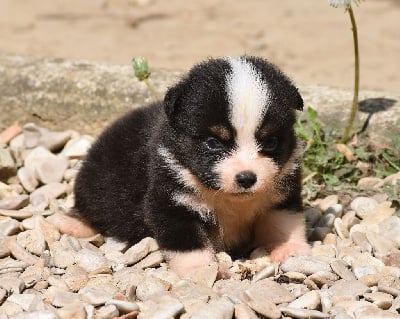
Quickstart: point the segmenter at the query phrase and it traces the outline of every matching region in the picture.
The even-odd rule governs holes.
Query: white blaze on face
[[[252,63],[248,62],[243,58],[228,58],[231,68],[231,72],[227,78],[227,91],[230,108],[230,120],[237,133],[235,140],[237,147],[230,156],[219,162],[214,170],[220,175],[221,185],[222,189],[229,192],[236,192],[240,191],[235,181],[235,175],[243,171],[251,171],[257,175],[257,182],[249,191],[256,190],[264,186],[277,172],[277,167],[271,158],[265,157],[259,155],[260,147],[256,140],[255,135],[268,108],[270,101],[270,92],[267,84],[262,79],[260,75]]]

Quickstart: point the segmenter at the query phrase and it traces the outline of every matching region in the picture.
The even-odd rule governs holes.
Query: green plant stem
[[[358,107],[359,80],[360,76],[359,58],[358,37],[357,27],[353,11],[351,5],[347,10],[349,13],[352,26],[353,38],[354,46],[355,62],[354,85],[353,100],[350,118],[349,118],[344,134],[342,138],[342,143],[346,143],[349,138],[350,132],[354,122]]]
[[[144,82],[152,93],[157,100],[161,100],[161,96],[160,95],[148,79],[145,79],[143,80]]]

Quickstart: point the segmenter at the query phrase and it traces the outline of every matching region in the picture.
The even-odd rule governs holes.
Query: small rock
[[[44,267],[44,261],[42,258],[37,264],[27,267],[24,271],[24,272],[18,277],[24,281],[26,287],[31,287],[38,283],[39,282],[45,280],[47,280],[49,276],[49,269]]]
[[[104,304],[113,297],[113,293],[107,290],[100,286],[101,287],[89,285],[79,290],[79,294],[83,300],[91,304],[96,307]]]
[[[392,252],[398,251],[398,245],[392,240],[388,238],[381,235],[379,235],[374,232],[370,231],[366,233],[366,236],[373,249],[375,253],[383,255],[386,255]]]
[[[25,293],[23,294],[14,294],[10,296],[7,300],[11,302],[13,302],[19,305],[24,311],[28,311],[28,312],[45,310],[45,306],[44,306],[43,302],[39,296],[34,294],[29,294]]]
[[[377,225],[394,214],[395,210],[390,201],[384,201],[386,202],[379,203],[375,209],[364,217],[362,222],[360,223],[363,225],[369,226],[373,227],[373,226]]]
[[[60,319],[87,319],[85,307],[82,303],[73,303],[65,306],[57,310],[57,313]]]
[[[378,289],[379,291],[388,293],[394,296],[396,296],[400,295],[400,280],[397,276],[389,275],[385,275],[380,278],[378,282]]]
[[[20,220],[32,217],[33,213],[31,211],[23,210],[12,210],[0,209],[0,216],[6,216],[11,217],[11,218]]]
[[[121,261],[122,262],[127,265],[132,265],[136,263],[145,257],[150,253],[155,251],[158,250],[158,246],[157,242],[152,238],[148,237],[143,239],[138,243],[131,247],[125,252],[123,257]]]
[[[255,312],[246,305],[242,303],[238,303],[240,304],[235,304],[234,311],[234,318],[237,319],[258,319],[258,317]]]
[[[0,182],[0,199],[4,199],[5,198],[14,196],[18,196],[19,194],[14,188],[4,183]]]
[[[8,144],[11,140],[21,133],[22,131],[21,127],[15,124],[13,124],[0,133],[0,143]]]
[[[202,319],[206,318],[213,319],[231,319],[234,311],[234,307],[232,303],[228,301],[222,300],[218,301],[214,301],[201,307],[193,314],[191,318],[194,319]]]
[[[3,219],[0,215],[0,237],[4,237],[13,235],[19,232],[20,230],[19,225],[20,227],[20,223],[16,220],[9,217],[3,217]]]
[[[377,208],[378,204],[378,202],[374,199],[367,197],[356,197],[351,203],[351,209],[355,211],[356,215],[362,219],[364,219],[367,215],[371,213]]]
[[[350,236],[354,243],[356,245],[360,247],[362,252],[372,253],[372,247],[367,238],[366,234],[362,232],[357,231],[353,231]]]
[[[14,235],[13,237],[8,237],[8,238],[5,243],[6,245],[9,249],[12,255],[17,259],[25,262],[28,264],[32,265],[36,264],[39,260],[38,256],[33,255],[22,247],[17,241]]]
[[[305,218],[306,222],[306,226],[307,224],[309,229],[310,228],[313,227],[316,223],[321,217],[322,215],[320,210],[312,207],[307,207],[304,211]]]
[[[169,285],[168,283],[157,278],[151,277],[145,277],[144,280],[137,285],[136,294],[137,298],[142,301],[147,299],[151,296],[160,293],[167,291],[169,289]]]
[[[288,304],[288,307],[295,308],[313,309],[317,309],[320,307],[321,301],[319,292],[315,290],[313,290],[306,293]]]
[[[276,319],[281,318],[281,313],[277,306],[271,301],[267,299],[255,298],[257,299],[252,299],[248,294],[244,293],[243,298],[247,305],[256,312],[268,318]]]
[[[65,145],[71,137],[71,132],[67,131],[57,132],[45,131],[47,132],[43,132],[38,144],[53,152],[59,150],[65,146]]]
[[[330,263],[330,265],[333,271],[339,276],[343,279],[348,280],[355,280],[356,278],[353,272],[349,269],[347,264],[341,260],[335,260]]]
[[[17,278],[9,276],[4,276],[0,278],[0,287],[5,290],[6,290],[9,295],[14,294],[21,294],[24,289],[25,289],[25,285],[23,281],[19,278]]]
[[[400,246],[400,230],[399,232],[400,226],[400,218],[396,216],[392,216],[385,219],[380,223],[379,224],[379,233],[383,236],[392,240],[399,246]]]
[[[343,223],[342,219],[338,218],[335,218],[334,223],[334,227],[337,234],[341,239],[349,238],[349,232],[345,225]]]
[[[316,224],[316,228],[319,227],[327,227],[331,228],[333,226],[335,218],[336,218],[334,214],[328,213],[323,215],[322,216]]]
[[[54,287],[50,287],[46,292],[46,295],[50,301],[53,306],[58,307],[63,307],[70,304],[76,304],[81,302],[81,297],[79,294],[67,291],[63,291],[58,288]],[[56,288],[57,289],[52,289],[52,288]]]
[[[372,302],[374,304],[380,308],[385,310],[390,308],[394,299],[392,295],[386,293],[380,292],[374,292],[372,293],[365,293],[364,296],[365,300]]]
[[[26,191],[30,193],[34,191],[37,187],[39,183],[36,177],[35,171],[26,167],[22,167],[18,169],[17,174],[18,177],[22,185]]]
[[[108,306],[100,307],[99,309],[96,313],[96,319],[113,319],[118,317],[119,315],[119,313],[117,307],[114,305],[106,305]]]
[[[30,196],[31,202],[32,204],[34,202],[36,197],[44,196],[46,198],[50,201],[51,199],[55,199],[61,196],[62,195],[66,194],[66,185],[59,183],[50,183],[48,184],[40,187],[33,192],[32,192]]]
[[[76,265],[71,265],[67,267],[67,268],[64,275],[62,277],[64,281],[67,285],[69,289],[75,292],[83,288],[87,283],[89,279],[88,276],[87,272],[82,268]]]
[[[1,148],[0,146],[0,178],[4,179],[5,180],[9,177],[15,175],[16,171],[16,164],[11,154],[11,153],[10,149],[6,148]]]
[[[116,306],[119,312],[119,313],[126,314],[133,311],[139,310],[139,306],[136,303],[128,301],[123,300],[111,299],[107,301],[106,302],[105,304],[106,306],[111,304]]]
[[[329,292],[332,297],[332,301],[334,304],[342,300],[357,300],[358,296],[362,296],[365,293],[370,291],[370,288],[364,284],[358,281],[354,280],[348,281],[341,279],[334,284],[329,288]]]
[[[331,271],[329,264],[314,257],[310,256],[296,256],[287,258],[285,262],[281,266],[281,270],[285,272],[292,271],[303,273],[307,275],[310,275],[319,271],[327,271],[327,272]]]
[[[337,195],[330,195],[326,197],[325,198],[320,200],[318,204],[318,205],[322,211],[326,211],[329,208],[337,204],[338,204],[339,199]]]
[[[338,280],[338,276],[335,274],[331,272],[323,271],[319,271],[309,276],[308,278],[314,282],[320,287],[324,285],[331,286],[334,282]]]
[[[22,232],[17,235],[17,241],[19,245],[26,249],[31,253],[38,256],[42,255],[43,253],[46,248],[46,243],[45,239],[43,235],[39,230],[35,229],[31,230],[29,230]]]
[[[135,268],[136,267],[144,269],[152,267],[156,267],[160,265],[164,260],[164,258],[163,254],[159,251],[156,251],[151,253],[144,258],[142,260],[135,264]]]
[[[189,277],[194,283],[206,286],[211,288],[213,285],[216,279],[218,271],[218,265],[215,261],[214,263],[200,267],[191,272]]]
[[[331,227],[327,227],[325,226],[323,227],[315,227],[311,233],[310,237],[309,235],[309,240],[314,241],[322,241],[331,231]]]
[[[223,280],[219,280],[214,284],[213,289],[219,296],[223,297],[227,297],[231,300],[236,304],[240,303],[242,294],[248,289],[250,288],[250,284],[249,281],[245,280],[241,281],[240,280],[228,279],[221,279]]]
[[[251,300],[257,303],[261,303],[263,299],[264,300],[268,300],[276,304],[284,303],[293,301],[296,297],[286,289],[276,282],[269,279],[265,279],[252,284],[249,289],[245,291],[245,294],[249,300]]]
[[[277,264],[272,264],[267,266],[256,274],[252,279],[252,282],[256,282],[263,279],[268,278],[275,275],[277,272]]]
[[[107,267],[108,266],[108,262],[106,258],[101,254],[95,252],[88,249],[82,249],[76,254],[75,259],[75,260],[77,264],[88,272],[94,271],[95,270],[99,268]]]
[[[382,187],[384,184],[384,180],[380,178],[374,177],[362,177],[357,183],[357,187],[361,188],[362,189],[376,189]]]
[[[396,183],[400,183],[400,172],[396,172],[398,173],[395,173],[386,177],[384,180],[384,183],[387,184],[392,185],[396,185]]]
[[[29,196],[27,195],[17,195],[19,196],[8,197],[1,200],[0,201],[0,209],[11,210],[17,210],[22,208],[29,204]]]
[[[16,317],[13,315],[16,315],[23,312],[23,310],[21,306],[13,302],[7,301],[7,300],[1,305],[0,306],[0,312],[1,314],[5,314],[7,316],[11,316]],[[9,317],[5,317],[7,318]],[[39,319],[38,317],[37,319]]]
[[[357,307],[354,311],[354,318],[357,319],[398,319],[399,315],[388,311],[384,311],[371,305],[366,306],[362,307]]]
[[[68,141],[61,153],[61,155],[70,159],[81,159],[85,158],[86,155],[94,140],[94,138],[90,136],[86,135],[85,135],[75,138],[74,138]]]
[[[140,307],[140,313],[137,319],[164,319],[175,318],[183,312],[184,308],[183,304],[178,300],[168,295],[163,295],[153,300],[146,300]],[[201,318],[212,318],[207,316]]]
[[[329,317],[330,316],[317,310],[313,310],[297,308],[287,307],[279,307],[279,310],[283,313],[288,316],[291,316],[295,318],[305,319],[314,318],[321,318],[325,319]]]

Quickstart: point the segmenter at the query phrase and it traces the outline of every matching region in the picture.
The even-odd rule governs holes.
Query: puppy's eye
[[[218,139],[211,137],[212,138],[208,138],[205,143],[207,147],[211,150],[220,150],[224,148],[224,146]]]
[[[264,140],[263,145],[262,152],[267,153],[269,153],[275,151],[278,146],[278,138],[274,136],[269,136],[271,137],[268,137]]]

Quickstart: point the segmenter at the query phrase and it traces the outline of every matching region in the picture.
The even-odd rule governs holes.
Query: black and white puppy
[[[272,64],[258,57],[244,56],[235,58],[210,59],[197,65],[179,82],[168,90],[163,101],[130,112],[107,128],[90,150],[76,180],[75,187],[76,209],[84,220],[103,234],[133,244],[147,236],[155,237],[172,268],[183,276],[198,267],[214,261],[214,253],[223,250],[235,256],[243,255],[254,247],[267,247],[273,260],[282,261],[290,254],[308,254],[310,249],[306,241],[301,195],[301,172],[297,142],[294,132],[295,111],[303,108],[302,98],[290,80]]]

